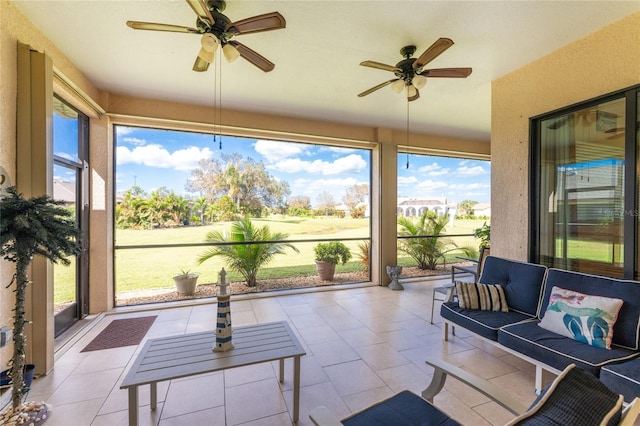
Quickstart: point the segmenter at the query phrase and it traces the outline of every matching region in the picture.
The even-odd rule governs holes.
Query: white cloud
[[[213,153],[209,148],[188,147],[184,149],[180,149],[171,153],[162,146],[155,144],[137,146],[131,150],[123,146],[119,146],[116,152],[117,164],[121,165],[130,163],[144,165],[149,167],[166,168],[172,168],[176,170],[191,170],[198,167],[198,162],[203,159],[208,159],[212,157]]]
[[[442,168],[441,167],[437,162],[434,162],[434,163],[420,167],[418,170],[418,172],[425,173],[436,171]]]
[[[320,147],[319,151],[328,151],[333,152],[339,154],[347,154],[355,151],[355,149],[351,148],[341,147],[323,146],[325,147]]]
[[[429,173],[428,172],[428,176],[440,176],[445,175],[450,173],[450,169],[449,168],[445,168],[437,171],[433,171]]]
[[[257,140],[254,145],[255,151],[264,156],[267,161],[271,163],[277,162],[295,156],[303,155],[310,147],[300,144],[295,143],[277,142],[266,140]]]
[[[130,133],[133,132],[134,129],[132,128],[120,126],[116,126],[116,134],[119,136],[125,135]]]
[[[481,166],[471,166],[473,167],[461,166],[463,167],[459,167],[456,171],[459,175],[466,176],[474,176],[483,175],[489,173]]]
[[[418,186],[420,189],[427,190],[427,192],[431,192],[445,188],[449,186],[446,182],[441,181],[437,181],[427,180],[419,183]]]
[[[146,140],[138,138],[128,137],[123,138],[119,139],[119,142],[126,143],[137,146],[143,146],[147,144]]]
[[[401,186],[405,186],[414,184],[418,182],[417,178],[413,176],[406,177],[400,176],[398,176],[397,181],[398,185]]]
[[[78,157],[71,154],[63,152],[56,152],[55,155],[69,160],[76,161]]]
[[[359,155],[354,154],[339,158],[332,162],[320,160],[315,160],[311,162],[295,158],[287,158],[267,166],[270,169],[288,173],[297,173],[302,171],[313,174],[330,175],[345,173],[359,172],[367,166],[366,161]]]
[[[487,196],[491,195],[486,192],[478,191],[468,191],[470,192],[459,193],[460,197],[464,197],[472,200],[482,196]]]
[[[482,183],[471,183],[469,184],[453,184],[449,186],[449,189],[453,190],[462,191],[470,191],[480,189],[490,188],[490,184]]]
[[[327,191],[333,195],[334,199],[337,203],[340,203],[346,189],[359,183],[357,179],[352,177],[347,178],[331,179],[305,179],[307,178],[296,179],[290,183],[293,196],[294,195],[305,195],[310,197],[312,204],[316,203],[316,198],[318,194],[324,191]]]

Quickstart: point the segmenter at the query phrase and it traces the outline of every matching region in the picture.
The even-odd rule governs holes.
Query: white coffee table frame
[[[150,410],[155,410],[157,406],[157,382],[186,377],[243,366],[279,360],[279,381],[284,382],[284,359],[293,358],[294,369],[293,374],[293,425],[297,424],[299,419],[300,357],[307,354],[286,321],[233,328],[233,341],[234,349],[226,352],[216,352],[212,350],[215,340],[215,331],[210,331],[151,339],[147,341],[121,384],[120,389],[128,389],[129,426],[138,425],[138,386],[150,384]]]

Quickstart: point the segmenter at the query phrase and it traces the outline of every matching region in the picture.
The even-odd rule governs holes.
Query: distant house
[[[490,217],[491,215],[491,204],[489,203],[479,203],[473,206],[473,208],[475,216],[485,216]]]
[[[63,202],[66,207],[70,206],[75,204],[76,200],[76,187],[75,183],[63,180],[59,178],[53,178],[53,199]]]
[[[412,216],[421,216],[428,211],[434,212],[439,215],[450,215],[454,213],[456,209],[455,205],[447,203],[446,197],[431,199],[401,198],[398,199],[397,214],[399,216],[411,217]]]

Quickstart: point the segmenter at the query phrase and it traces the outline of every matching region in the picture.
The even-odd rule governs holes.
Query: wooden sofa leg
[[[448,323],[449,322],[443,321],[442,333],[442,337],[443,341],[448,341]]]

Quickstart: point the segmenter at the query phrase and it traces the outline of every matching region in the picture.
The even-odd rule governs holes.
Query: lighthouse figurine
[[[228,290],[229,284],[225,282],[226,272],[223,267],[219,274],[219,291],[217,297],[218,303],[217,314],[216,335],[215,344],[212,350],[223,352],[233,349],[232,338],[232,329],[230,305],[230,294]]]

